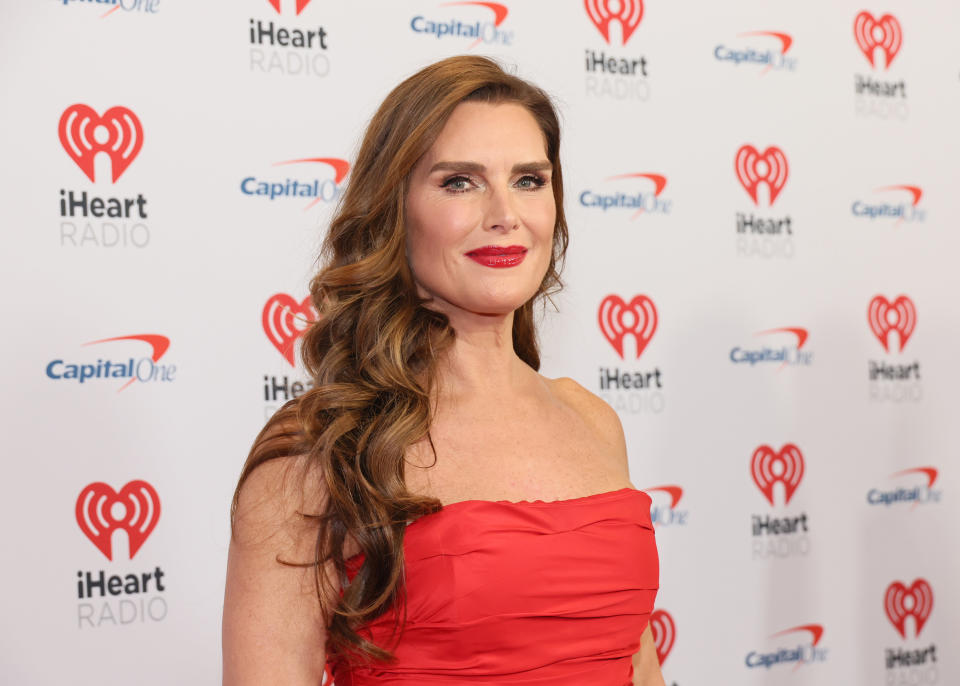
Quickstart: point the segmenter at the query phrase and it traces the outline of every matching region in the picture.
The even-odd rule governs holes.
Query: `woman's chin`
[[[503,317],[511,315],[524,305],[530,298],[506,298],[476,303],[470,310],[477,314],[493,317]]]
[[[452,318],[457,318],[463,316],[483,317],[493,319],[509,317],[527,301],[516,298],[485,298],[459,303],[447,303],[444,309],[445,313]]]
[[[477,289],[470,293],[450,294],[447,298],[437,293],[430,293],[423,289],[423,293],[428,299],[425,307],[441,312],[454,319],[464,316],[499,318],[507,317],[523,306],[536,295],[536,289],[522,288],[501,289],[495,292]]]

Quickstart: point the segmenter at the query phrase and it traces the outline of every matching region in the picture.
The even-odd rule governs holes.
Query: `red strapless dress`
[[[561,501],[461,501],[407,525],[404,542],[408,618],[392,663],[352,667],[332,656],[328,662],[337,686],[483,685],[504,684],[528,686],[567,684],[631,686],[632,662],[653,607],[659,583],[659,564],[650,512],[651,499],[640,490],[624,489]],[[389,646],[394,607],[360,630],[380,646]],[[363,559],[362,553],[348,560],[348,578],[352,578]]]

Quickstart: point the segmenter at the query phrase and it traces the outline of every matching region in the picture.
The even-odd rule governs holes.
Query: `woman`
[[[559,284],[558,265],[566,249],[557,117],[545,93],[482,58],[462,56],[441,61],[412,76],[391,92],[369,124],[345,194],[325,242],[326,265],[311,282],[312,299],[322,317],[304,334],[302,353],[315,389],[280,409],[256,439],[235,492],[224,614],[224,678],[226,684],[319,684],[328,660],[338,686],[384,684],[541,684],[568,683],[663,686],[648,620],[659,583],[648,497],[631,486],[622,427],[608,405],[570,380],[542,378],[534,326],[534,305]]]

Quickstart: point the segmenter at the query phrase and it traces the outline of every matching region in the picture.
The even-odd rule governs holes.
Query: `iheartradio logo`
[[[800,450],[796,445],[787,443],[776,453],[770,446],[762,445],[755,450],[751,459],[750,471],[753,479],[758,488],[773,507],[774,505],[774,485],[779,482],[783,484],[785,493],[784,504],[789,504],[801,481],[804,473],[804,459]]]
[[[651,615],[649,621],[659,663],[662,665],[671,651],[675,641],[676,635],[675,623],[671,615],[663,609],[657,609]]]
[[[877,295],[871,301],[868,307],[868,322],[871,330],[883,346],[884,350],[889,353],[889,335],[891,331],[897,331],[899,339],[899,351],[902,352],[907,342],[915,329],[917,317],[915,307],[911,299],[904,295],[898,296],[892,304],[883,295]]]
[[[621,25],[622,45],[626,44],[642,20],[644,8],[642,0],[584,0],[584,5],[588,16],[604,38],[606,43],[610,45],[610,23],[615,20]]]
[[[291,366],[295,366],[294,345],[296,341],[317,318],[317,311],[312,307],[310,295],[298,303],[293,297],[284,293],[279,293],[270,297],[263,307],[262,316],[262,325],[267,338],[288,362]]]
[[[862,11],[856,16],[853,27],[854,36],[858,46],[867,59],[872,68],[876,68],[874,56],[878,45],[884,54],[884,69],[888,69],[890,65],[902,46],[902,30],[899,22],[893,15],[885,14],[878,21],[868,11]]]
[[[159,498],[155,489],[146,481],[137,480],[127,483],[118,493],[104,482],[95,482],[86,486],[77,498],[75,512],[78,526],[90,540],[109,560],[113,561],[111,539],[114,531],[121,529],[127,533],[130,559],[138,552],[157,524],[161,511]]]
[[[636,295],[628,304],[620,296],[611,294],[602,300],[598,310],[598,321],[602,333],[621,358],[625,360],[624,339],[628,334],[632,335],[636,343],[636,358],[640,357],[652,338],[657,328],[658,320],[657,310],[652,300],[645,295]]]
[[[767,185],[769,194],[769,205],[773,205],[783,188],[788,178],[789,170],[786,156],[781,149],[775,146],[770,146],[761,154],[753,145],[745,144],[737,151],[735,159],[735,171],[738,179],[751,198],[754,204],[759,206],[758,193],[759,184],[764,181]]]
[[[914,619],[915,631],[915,638],[919,636],[933,608],[933,593],[930,585],[925,579],[917,578],[909,588],[899,581],[892,582],[886,590],[884,600],[884,609],[889,621],[906,640],[906,618],[912,616]]]
[[[140,152],[143,142],[143,131],[139,119],[129,108],[118,106],[112,107],[101,116],[85,104],[74,104],[67,108],[60,117],[58,130],[61,143],[67,153],[90,180],[95,183],[95,156],[104,152],[109,158],[111,163],[112,183],[116,182]]]

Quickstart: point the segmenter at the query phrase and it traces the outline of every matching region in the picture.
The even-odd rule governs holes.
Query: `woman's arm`
[[[293,458],[277,458],[257,467],[242,486],[236,512],[234,533],[229,549],[222,628],[223,686],[275,684],[315,686],[321,683],[324,668],[326,633],[316,589],[313,567],[294,567],[279,564],[277,557],[290,562],[304,562],[314,559],[316,529],[298,513],[318,511],[315,506],[305,510],[304,493],[318,494],[319,483],[303,484],[298,461]]]
[[[661,673],[650,624],[648,624],[641,637],[640,650],[632,657],[633,669],[633,686],[666,686]]]

